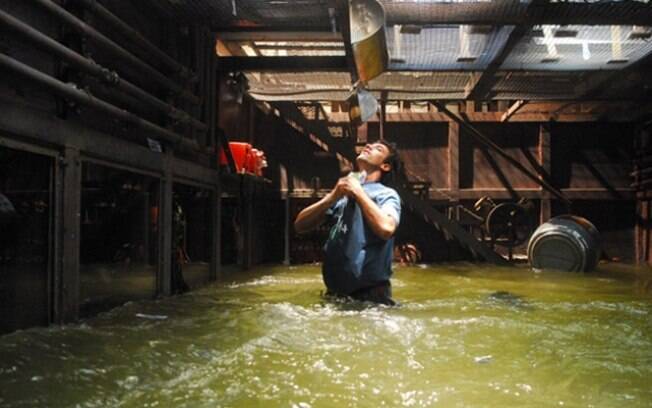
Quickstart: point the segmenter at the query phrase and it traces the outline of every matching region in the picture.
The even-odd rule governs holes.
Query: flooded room
[[[652,403],[652,72],[652,4],[647,0],[287,0],[0,0],[0,407],[287,407],[292,408],[371,407],[649,407]]]

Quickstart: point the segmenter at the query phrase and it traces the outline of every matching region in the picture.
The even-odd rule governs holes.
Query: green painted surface
[[[83,323],[62,328],[34,329],[0,337],[0,407],[416,407],[431,406],[454,407],[648,407],[652,405],[652,274],[647,271],[610,267],[589,275],[546,272],[536,274],[525,268],[499,269],[465,264],[418,268],[396,267],[394,294],[401,307],[389,308],[327,302],[319,296],[322,285],[318,266],[261,268],[224,284],[216,284],[182,296],[155,301],[134,302]]]

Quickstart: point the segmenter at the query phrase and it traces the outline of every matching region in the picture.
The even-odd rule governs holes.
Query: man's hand
[[[333,195],[339,199],[344,196],[347,196],[356,199],[362,195],[364,191],[357,177],[350,176],[346,176],[339,179],[336,185],[333,190]]]

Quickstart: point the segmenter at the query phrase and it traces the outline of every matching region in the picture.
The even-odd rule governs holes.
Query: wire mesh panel
[[[503,74],[498,83],[493,87],[494,99],[527,99],[531,100],[540,99],[568,99],[575,97],[575,87],[580,81],[581,77],[580,73],[568,72],[553,73],[549,72],[509,72]]]
[[[534,27],[516,46],[502,66],[506,70],[518,69],[531,70],[582,70],[619,69],[627,66],[644,56],[652,52],[652,31],[651,27],[635,26],[583,26],[573,25],[565,26],[543,25]]]
[[[402,26],[393,26],[387,30],[388,44],[390,59],[390,68],[396,70],[473,70],[484,69],[501,49],[514,27],[470,26],[463,25],[420,29],[419,33],[407,32]]]

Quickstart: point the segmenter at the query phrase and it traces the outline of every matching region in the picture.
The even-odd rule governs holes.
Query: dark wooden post
[[[62,230],[60,246],[61,250],[61,258],[59,297],[60,307],[54,308],[57,312],[56,320],[61,323],[75,321],[79,315],[79,298],[80,236],[81,190],[81,161],[79,149],[66,147],[60,163],[62,169],[61,200],[61,224]]]
[[[164,161],[164,173],[162,181],[161,195],[160,234],[159,265],[158,276],[158,293],[167,296],[171,295],[172,242],[173,224],[172,226],[173,212],[173,187],[172,164],[173,154],[169,149],[166,153]]]
[[[450,197],[456,201],[450,205],[455,205],[459,199],[459,128],[459,124],[453,121],[448,121],[448,179],[449,193]]]
[[[550,124],[542,123],[539,127],[539,157],[540,165],[547,175],[551,175],[551,133]],[[551,194],[545,189],[541,187],[541,192],[540,213],[539,222],[543,223],[547,221],[551,218]],[[540,177],[543,179],[545,175],[541,174]]]

